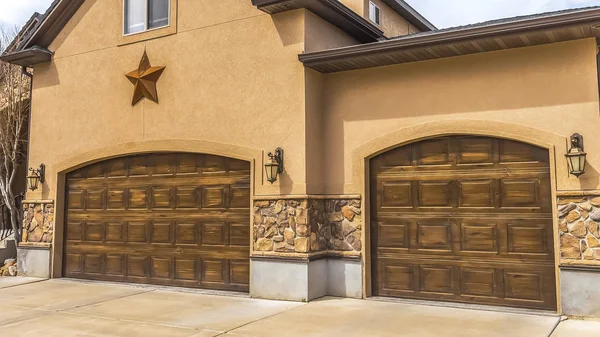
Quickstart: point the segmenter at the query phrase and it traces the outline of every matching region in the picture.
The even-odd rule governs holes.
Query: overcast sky
[[[412,6],[420,12],[436,26],[442,28],[479,22],[500,18],[531,14],[565,9],[600,5],[600,0],[407,0]],[[0,0],[0,25],[11,27],[23,25],[36,10],[42,14],[53,0]],[[237,0],[241,2],[250,0]]]
[[[600,0],[407,0],[407,2],[439,28],[443,28],[474,23],[501,18],[518,16],[567,9],[594,6],[600,6]]]

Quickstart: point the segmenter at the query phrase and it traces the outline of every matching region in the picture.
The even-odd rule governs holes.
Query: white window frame
[[[374,3],[375,2],[369,1],[369,20],[378,26],[381,24],[381,8]]]
[[[122,28],[123,36],[129,36],[153,31],[170,27],[171,25],[171,1],[174,0],[169,0],[168,7],[168,11],[167,15],[168,21],[167,25],[159,27],[148,29],[148,23],[149,17],[148,8],[148,4],[150,0],[145,0],[144,3],[145,20],[144,23],[144,30],[139,32],[127,33],[126,30],[126,25],[127,21],[126,12],[127,0],[123,0],[122,3],[123,3],[122,18],[123,18],[122,23]]]

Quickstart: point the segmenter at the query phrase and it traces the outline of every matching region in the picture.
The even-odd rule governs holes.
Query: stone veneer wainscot
[[[352,198],[330,199],[308,197],[302,198],[271,200],[254,200],[253,237],[255,254],[277,256],[283,253],[299,253],[303,254],[320,252],[341,255],[359,255],[362,248],[362,233],[361,200]]]
[[[54,201],[23,201],[23,231],[21,241],[22,243],[51,244],[53,239],[54,225]]]
[[[558,204],[559,228],[560,242],[561,264],[572,264],[584,261],[588,262],[597,261],[600,265],[600,196],[583,196],[579,197],[558,197]]]

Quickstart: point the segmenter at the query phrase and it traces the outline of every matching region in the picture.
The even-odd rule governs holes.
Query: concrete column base
[[[363,298],[363,292],[362,262],[359,260],[351,260],[336,258],[329,258],[327,261],[328,280],[327,281],[327,294],[333,296],[355,298]]]
[[[561,267],[560,273],[561,287],[561,300],[562,312],[564,315],[584,317],[591,317],[600,318],[600,292],[598,288],[600,284],[600,269],[587,267],[566,267]]]
[[[23,276],[43,278],[50,278],[51,254],[50,246],[19,246],[17,249],[17,268],[19,276]]]
[[[316,260],[295,260],[251,258],[250,296],[256,298],[305,302],[328,295],[346,297],[362,298],[362,265],[360,261],[329,258],[324,258]]]

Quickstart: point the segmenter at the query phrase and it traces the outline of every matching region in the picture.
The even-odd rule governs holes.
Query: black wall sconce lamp
[[[569,173],[577,177],[585,173],[586,158],[587,154],[583,149],[583,138],[580,134],[576,133],[570,137],[571,148],[567,151],[569,152],[564,156],[568,159],[567,160],[569,168]]]
[[[29,168],[30,173],[27,177],[28,186],[31,191],[34,191],[38,189],[39,182],[40,183],[44,184],[45,180],[45,165],[41,164],[39,168],[40,169],[37,169]]]
[[[277,148],[274,154],[270,152],[268,154],[269,160],[265,164],[265,168],[267,180],[272,184],[277,180],[278,174],[284,172],[284,154],[282,148]]]

